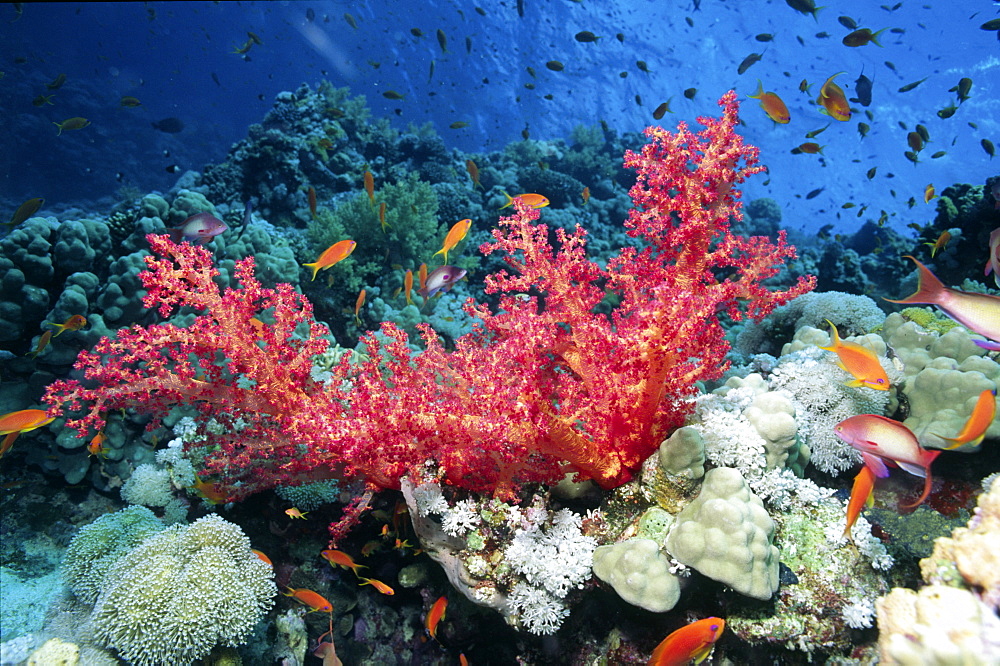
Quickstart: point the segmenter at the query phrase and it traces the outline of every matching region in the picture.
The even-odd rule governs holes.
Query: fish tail
[[[314,263],[310,263],[302,264],[303,266],[311,269],[312,271],[311,281],[314,281],[317,275],[319,270],[319,266],[318,262]]]
[[[507,192],[502,190],[503,195],[506,197],[507,201],[501,208],[502,209],[512,205],[513,203],[513,199]]]
[[[909,254],[904,256],[910,259],[917,265],[918,273],[918,286],[916,291],[908,297],[900,300],[884,299],[889,302],[904,304],[935,304],[939,302],[945,290],[943,283],[922,263]]]
[[[841,344],[838,331],[835,325],[828,319],[824,319],[830,326],[831,343],[829,347],[818,347],[821,349],[829,351],[835,351]],[[841,365],[841,369],[846,369]]]
[[[764,92],[761,80],[758,78],[758,86],[757,91],[753,94],[747,96],[750,98],[758,99],[762,98]]]
[[[884,28],[872,34],[871,38],[871,42],[877,46],[882,47],[882,46],[878,40],[878,36],[888,28]]]
[[[929,496],[932,483],[932,479],[929,466],[926,470],[925,481],[923,491],[921,495],[914,503],[910,504],[900,505],[901,508],[908,509],[917,507]]]

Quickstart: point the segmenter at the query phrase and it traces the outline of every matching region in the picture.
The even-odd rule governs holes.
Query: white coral
[[[482,521],[477,511],[477,505],[471,500],[462,500],[442,514],[442,529],[447,533],[453,536],[463,536],[468,532],[475,529]]]
[[[509,610],[514,614],[529,632],[542,635],[555,633],[569,614],[566,604],[543,589],[523,582],[518,582],[511,591],[507,601]]]
[[[875,612],[874,604],[870,599],[859,596],[855,596],[850,598],[842,610],[842,614],[845,622],[849,627],[856,629],[863,629],[871,627]]]
[[[580,587],[590,577],[596,540],[581,533],[582,520],[578,515],[565,508],[553,514],[550,526],[546,529],[536,526],[526,530],[518,530],[505,552],[505,559],[515,571],[523,575],[530,584],[543,587],[552,595],[562,599],[573,587]]]

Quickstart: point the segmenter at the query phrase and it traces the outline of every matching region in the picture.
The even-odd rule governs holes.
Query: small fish
[[[858,47],[863,46],[869,43],[873,43],[877,46],[883,46],[878,42],[877,37],[886,30],[886,27],[874,33],[868,28],[860,28],[848,34],[842,39],[842,43],[846,46],[853,47]]]
[[[953,438],[935,434],[937,437],[952,443],[943,450],[951,450],[967,444],[978,446],[984,438],[987,431],[992,424],[996,413],[996,389],[988,389],[981,392],[969,418],[959,433]]]
[[[384,234],[386,230],[389,225],[386,221],[387,203],[383,201],[379,203],[378,215],[381,228]]]
[[[995,147],[991,140],[984,138],[979,142],[981,146],[991,159],[995,156]]]
[[[374,579],[359,577],[362,582],[360,585],[371,585],[382,594],[391,596],[394,595],[394,590],[389,586],[381,581]]]
[[[810,200],[818,196],[825,190],[825,187],[823,187],[812,190],[806,194],[805,199]]]
[[[463,269],[453,266],[444,265],[437,268],[427,276],[425,282],[417,292],[426,300],[430,299],[440,291],[447,291],[455,283],[466,275],[467,271]]]
[[[963,77],[956,86],[949,89],[949,92],[956,92],[960,104],[969,99],[969,93],[973,83],[971,78]]]
[[[153,128],[165,133],[178,133],[184,130],[184,125],[182,121],[175,117],[169,117],[150,124]]]
[[[53,337],[57,337],[66,330],[75,331],[82,329],[88,322],[86,318],[82,315],[72,315],[66,319],[63,324],[58,324],[50,323],[49,325],[53,326],[55,331],[56,331]]]
[[[805,137],[810,139],[814,138],[823,132],[830,127],[830,123],[822,128],[817,129],[806,133]]]
[[[45,84],[47,89],[54,91],[60,89],[67,79],[67,75],[64,73],[60,73],[52,82]]]
[[[738,67],[738,74],[742,75],[744,73],[754,64],[758,62],[762,59],[762,54],[756,53],[752,53],[745,57]]]
[[[851,342],[845,342],[840,339],[837,328],[830,320],[826,320],[830,326],[832,340],[829,347],[818,348],[836,353],[838,357],[837,365],[855,378],[844,384],[850,387],[866,387],[878,390],[889,390],[890,382],[881,364],[873,351],[857,343]]]
[[[468,127],[470,123],[463,121],[457,121],[450,123],[449,128],[452,129],[460,129]]]
[[[808,83],[807,79],[802,79],[798,87],[799,91],[810,95],[810,89],[812,85]]]
[[[201,496],[209,503],[215,505],[227,503],[229,498],[227,493],[223,489],[220,484],[212,482],[205,482],[195,474],[195,483],[190,487]]]
[[[858,25],[856,21],[850,17],[846,16],[838,16],[838,22],[843,26],[849,30],[853,30],[857,29]]]
[[[371,208],[374,208],[375,204],[374,185],[374,177],[370,171],[365,171],[364,176],[364,187],[369,199]]]
[[[123,96],[120,100],[120,107],[131,108],[137,107],[141,105],[141,101],[137,98],[133,96]]]
[[[929,134],[929,130],[922,124],[918,123],[915,127],[916,132],[919,134],[923,142],[930,142]]]
[[[291,518],[296,519],[305,519],[305,516],[310,512],[302,512],[296,508],[294,507],[288,509],[283,512]]]
[[[930,77],[926,77],[919,80],[905,85],[899,88],[898,91],[900,93],[908,92],[914,89]]]
[[[83,129],[91,124],[91,122],[85,118],[81,117],[73,117],[67,119],[60,123],[53,122],[59,129],[57,136],[60,135],[63,131],[67,131]]]
[[[342,240],[325,249],[315,262],[302,265],[312,269],[312,274],[311,281],[315,280],[316,276],[319,271],[328,269],[349,256],[354,250],[357,244],[355,240]]]
[[[12,227],[17,226],[35,214],[45,202],[45,198],[32,198],[22,203],[14,213],[10,221],[6,225]]]
[[[536,209],[548,206],[550,202],[547,198],[540,194],[530,193],[522,194],[512,197],[507,192],[502,192],[508,201],[500,208],[502,209],[512,205],[515,199],[519,199],[530,208],[534,208]]]
[[[980,29],[986,31],[1000,31],[1000,18],[996,18],[988,21],[984,23],[980,26]]]
[[[935,190],[933,184],[929,184],[925,187],[924,194],[924,203],[928,203],[936,197]],[[948,236],[948,240],[950,240],[950,233]],[[949,232],[942,232],[943,237],[945,233]],[[932,250],[932,259],[934,255]],[[936,246],[938,243],[933,244]],[[940,242],[940,238],[937,240]],[[948,241],[946,239],[945,243]]]
[[[466,169],[474,185],[474,188],[484,189],[480,182],[479,175],[479,171],[477,166],[473,160],[467,158],[466,163]]]
[[[448,601],[446,596],[441,596],[435,601],[425,618],[425,628],[428,634],[431,638],[436,640],[436,634],[438,625],[444,617],[447,607]]]
[[[95,435],[87,446],[88,457],[96,456],[106,458],[110,448],[103,443],[106,441],[106,436],[103,430],[101,430]]]
[[[309,186],[307,194],[308,204],[310,212],[311,217],[314,221],[317,217],[317,202],[316,191],[313,186]]]
[[[432,257],[443,253],[443,263],[448,264],[448,252],[453,249],[460,242],[465,238],[471,226],[471,219],[467,218],[455,223],[447,233],[441,249],[433,254]]]
[[[818,21],[817,13],[822,7],[816,8],[814,0],[785,0],[787,5],[799,13],[812,15],[814,19]]]
[[[251,552],[255,554],[259,559],[269,566],[274,567],[273,563],[269,557],[261,551],[256,549],[251,549]]]
[[[937,111],[936,114],[940,119],[946,119],[952,117],[959,107],[952,105],[944,108]]]
[[[918,132],[912,131],[907,133],[907,143],[913,151],[918,152],[924,148],[923,139]]]
[[[32,105],[36,107],[40,107],[46,105],[54,105],[54,103],[50,100],[54,97],[54,93],[49,95],[40,95],[36,97],[32,100]]]
[[[224,222],[206,211],[187,217],[178,227],[166,229],[173,242],[190,242],[203,245],[209,243],[212,239],[228,230]]]
[[[600,37],[589,31],[581,31],[576,33],[574,37],[578,42],[585,43],[592,43],[597,41]]]
[[[770,33],[763,33],[755,35],[755,40],[761,42],[772,42],[774,35]]]
[[[417,38],[423,37],[423,33],[421,29],[417,27],[415,27],[410,29],[411,34],[415,37],[419,37]]]
[[[389,90],[382,93],[382,96],[390,100],[401,100],[405,99],[405,95],[399,93],[393,90]]]
[[[945,151],[937,151],[931,155],[932,160],[933,159],[938,159],[946,155],[948,153]]]
[[[562,62],[556,60],[546,61],[546,66],[549,70],[557,72],[564,70],[564,66]]]
[[[0,435],[7,435],[16,432],[29,432],[49,424],[56,419],[45,416],[47,411],[40,409],[26,409],[7,413],[0,417]]]
[[[851,111],[843,90],[832,80],[845,72],[838,72],[827,79],[820,90],[820,94],[816,101],[819,104],[823,107],[826,113],[836,120],[841,121],[846,121],[850,119],[851,115]]]
[[[686,99],[693,100],[698,92],[697,88],[692,87],[684,90],[683,95]]]
[[[591,195],[590,191],[589,186],[585,186],[581,192],[581,196],[584,206],[588,203]]]
[[[886,478],[889,474],[886,462],[894,463],[908,473],[925,479],[923,492],[916,502],[902,506],[906,508],[912,508],[922,503],[930,493],[932,483],[930,466],[942,451],[930,451],[922,448],[913,432],[902,423],[874,414],[861,414],[841,421],[834,428],[834,434],[839,438],[859,451],[866,464],[878,478]]]
[[[418,293],[421,293],[426,287],[428,275],[428,268],[426,263],[422,263],[418,269]]]
[[[329,562],[333,566],[338,566],[352,570],[357,578],[358,574],[357,570],[361,568],[367,568],[367,566],[356,563],[350,555],[339,550],[323,550],[320,555]]]
[[[447,46],[447,38],[445,32],[441,29],[437,29],[436,32],[437,40],[441,49],[442,53],[448,53]]]
[[[359,327],[362,325],[359,315],[361,308],[365,302],[366,296],[366,289],[362,288],[359,293],[358,297],[357,297],[354,309],[354,316],[356,323]]]
[[[670,107],[670,100],[667,100],[659,105],[654,111],[652,115],[655,120],[661,120],[667,111],[672,113]]]
[[[284,595],[294,598],[311,608],[310,612],[318,611],[323,612],[332,613],[332,604],[319,594],[311,590],[305,589],[295,589],[290,587],[286,587],[287,591]]]
[[[679,666],[687,664],[693,660],[697,663],[704,661],[723,632],[725,627],[725,621],[717,617],[709,617],[689,624],[671,633],[654,649],[648,662],[648,666]],[[786,0],[791,6],[793,0]]]
[[[850,497],[848,502],[845,529],[842,536],[851,541],[851,530],[862,510],[866,505],[870,507],[873,502],[873,494],[875,475],[871,468],[865,463],[854,479]]]
[[[866,107],[870,106],[872,99],[872,93],[873,81],[867,77],[862,73],[855,82],[855,92],[857,96],[856,101]]]
[[[352,14],[348,13],[344,13],[343,16],[344,20],[348,23],[349,26],[356,30],[358,26],[356,21]]]
[[[651,74],[651,73],[646,62],[642,60],[637,60],[636,63],[637,68],[644,73]]]
[[[824,146],[820,146],[818,143],[812,142],[806,142],[801,144],[796,148],[801,152],[807,154],[821,154]]]
[[[412,303],[413,275],[412,270],[407,270],[404,275],[404,293],[406,302],[408,305]]]
[[[917,265],[918,273],[918,284],[917,291],[901,300],[885,299],[889,302],[904,304],[934,304],[948,316],[972,331],[989,339],[986,341],[973,339],[974,343],[983,348],[993,350],[1000,350],[1000,296],[968,292],[946,287],[927,267],[910,255],[905,256]],[[991,234],[991,246],[994,239]]]
[[[181,171],[181,167],[177,164],[173,164],[166,167],[165,166],[165,171],[168,173],[177,173]]]
[[[747,97],[760,100],[760,105],[770,119],[779,124],[787,124],[790,120],[790,114],[786,105],[776,93],[770,92],[764,92],[761,81],[758,78],[758,87],[757,92]]]

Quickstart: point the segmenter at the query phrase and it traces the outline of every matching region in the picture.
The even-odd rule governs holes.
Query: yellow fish
[[[433,255],[444,254],[444,264],[448,264],[448,252],[453,249],[459,242],[465,238],[471,226],[471,219],[467,218],[456,223],[451,227],[444,240],[442,248]]]
[[[854,379],[846,382],[846,386],[855,387],[865,386],[878,390],[888,390],[890,386],[889,379],[873,351],[853,342],[843,342],[840,338],[836,326],[830,321],[826,320],[831,327],[832,341],[830,347],[820,347],[820,349],[835,352],[838,357],[837,365],[852,375]]]

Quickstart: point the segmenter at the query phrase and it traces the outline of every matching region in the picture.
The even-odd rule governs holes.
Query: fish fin
[[[984,349],[992,351],[1000,351],[1000,342],[993,341],[989,340],[985,340],[973,339],[974,344]]]
[[[917,291],[905,298],[900,300],[884,299],[889,302],[905,304],[937,304],[940,300],[941,296],[945,293],[945,286],[926,266],[911,255],[904,255],[917,265],[918,273],[918,284]]]
[[[932,480],[929,468],[925,468],[926,475],[922,474],[918,476],[924,476],[925,480],[924,487],[921,495],[914,503],[910,504],[900,505],[901,508],[905,508],[907,509],[917,507],[929,496],[932,484]]]
[[[851,380],[844,382],[844,385],[853,388],[857,388],[862,387],[866,385],[864,381],[856,378]],[[842,369],[847,370],[842,364],[838,363]]]
[[[929,469],[912,463],[896,461],[896,464],[905,471],[915,476],[922,477],[926,477]]]
[[[872,454],[862,452],[861,454],[865,463],[878,478],[885,478],[889,476],[889,471],[883,460],[879,457]]]

